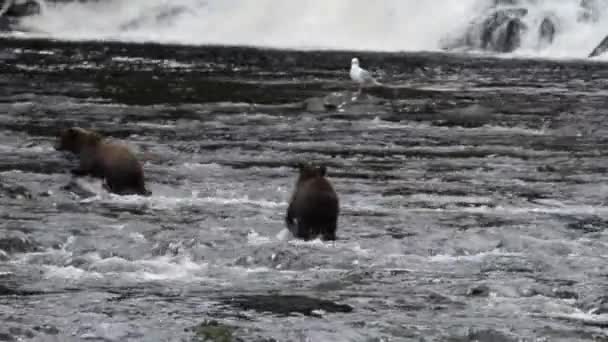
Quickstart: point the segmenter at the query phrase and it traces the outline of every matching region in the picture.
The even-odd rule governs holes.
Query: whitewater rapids
[[[45,13],[24,19],[21,24],[29,32],[26,36],[71,40],[114,40],[130,42],[152,42],[197,45],[213,44],[258,46],[294,49],[333,49],[392,51],[440,51],[442,40],[451,34],[462,31],[472,19],[481,15],[487,10],[491,0],[453,0],[431,1],[405,0],[380,0],[371,5],[369,1],[359,0],[287,0],[283,1],[265,0],[254,1],[242,0],[129,0],[105,0],[107,1],[50,3]],[[526,21],[538,22],[549,12],[558,22],[557,35],[552,45],[540,49],[534,39],[532,30],[523,37],[521,47],[512,56],[555,58],[584,58],[608,33],[608,20],[602,20],[608,13],[608,1],[598,0],[597,9],[599,20],[592,22],[580,22],[580,0],[521,0],[530,13]]]

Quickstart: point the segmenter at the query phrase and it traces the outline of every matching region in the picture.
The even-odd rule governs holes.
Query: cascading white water
[[[132,41],[150,41],[193,44],[249,45],[304,49],[339,49],[401,51],[439,50],[444,37],[461,31],[472,20],[486,11],[492,0],[330,0],[205,0],[102,0],[100,1],[50,4],[44,14],[24,19],[22,24],[32,31],[59,39],[112,39]],[[598,0],[600,18],[596,21],[580,22],[580,0],[520,0],[530,12],[524,21],[532,26],[537,25],[548,12],[557,20],[557,34],[552,45],[539,48],[536,40],[537,30],[529,30],[522,39],[522,46],[514,53],[521,55],[574,58],[585,57],[608,33],[608,1]]]

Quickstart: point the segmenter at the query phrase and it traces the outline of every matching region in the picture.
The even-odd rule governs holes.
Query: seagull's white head
[[[359,66],[359,62],[358,58],[352,58],[351,62],[351,66]]]

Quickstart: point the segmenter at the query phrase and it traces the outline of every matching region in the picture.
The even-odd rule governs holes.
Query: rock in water
[[[259,312],[266,312],[281,316],[288,316],[294,314],[299,314],[307,316],[316,316],[318,309],[328,313],[349,313],[354,310],[351,306],[344,304],[339,304],[332,301],[297,295],[281,295],[277,294],[271,295],[261,295],[245,295],[223,298],[222,300],[225,304],[245,310],[253,310]]]
[[[607,35],[591,53],[590,52],[589,58],[595,57],[600,55],[604,53],[608,48],[608,37]]]
[[[482,23],[481,32],[481,48],[492,51],[507,53],[516,50],[521,45],[521,35],[525,32],[526,26],[520,18],[527,14],[527,9],[507,9],[499,10],[492,14]]]
[[[546,16],[541,23],[539,29],[540,45],[545,46],[549,45],[553,42],[555,35],[556,31],[556,27],[554,21]]]
[[[3,232],[0,236],[0,251],[3,251],[9,254],[30,252],[35,251],[37,247],[36,243],[31,240],[26,234],[19,231],[11,231],[9,232]]]
[[[42,1],[37,1],[33,0],[29,1],[2,0],[0,1],[2,4],[0,7],[0,16],[17,17],[17,18],[27,16],[39,14],[42,10]]]
[[[540,22],[539,26],[532,28],[527,25],[525,19],[529,16],[529,12],[527,8],[519,6],[517,1],[506,1],[496,1],[493,6],[489,11],[472,21],[464,32],[454,37],[444,37],[442,44],[444,49],[451,49],[466,48],[483,50],[501,53],[510,53],[520,48],[523,36],[531,29],[537,30],[538,34],[538,47],[545,47],[553,43],[557,30],[557,23],[556,16],[551,13],[547,13]]]
[[[11,31],[18,25],[20,18],[41,13],[43,9],[43,4],[42,0],[21,1],[11,0],[0,0],[0,31]]]
[[[527,27],[522,19],[529,12],[524,8],[501,8],[492,10],[486,15],[473,21],[465,32],[463,36],[448,40],[444,45],[445,49],[460,48],[465,48],[480,49],[495,52],[507,53],[516,50],[521,45],[521,36],[527,31]]]

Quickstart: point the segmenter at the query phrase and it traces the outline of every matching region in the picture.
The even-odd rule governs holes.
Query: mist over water
[[[76,2],[50,4],[44,14],[24,19],[22,25],[40,35],[61,39],[105,39],[129,41],[152,41],[164,43],[246,45],[303,49],[341,49],[395,51],[439,51],[443,40],[464,30],[469,22],[487,10],[491,0],[452,0],[430,1],[408,0],[383,0],[371,2],[364,0],[287,0],[283,1],[265,0],[254,1],[242,0],[129,0],[110,0],[84,3]],[[580,22],[580,0],[528,0],[523,2],[529,13],[525,20],[527,24],[537,24],[548,14],[557,21],[557,34],[553,45],[540,48],[536,42],[537,30],[529,30],[515,55],[565,58],[585,57],[608,33],[608,20],[603,20],[608,12],[608,2],[600,2],[598,6],[599,21]]]

